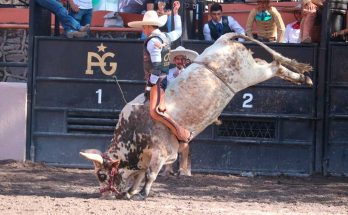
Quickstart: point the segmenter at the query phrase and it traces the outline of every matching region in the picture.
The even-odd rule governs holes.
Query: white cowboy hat
[[[183,47],[181,46],[179,46],[175,49],[170,51],[170,56],[169,56],[171,64],[172,63],[174,63],[174,58],[177,56],[181,55],[186,56],[186,58],[190,59],[192,62],[199,54],[197,52],[192,50],[186,49]]]
[[[158,16],[157,12],[153,10],[149,10],[144,14],[143,19],[142,21],[133,21],[128,23],[128,26],[134,28],[142,28],[142,26],[147,25],[151,25],[161,27],[165,25],[167,21],[167,17],[166,15],[158,17]]]

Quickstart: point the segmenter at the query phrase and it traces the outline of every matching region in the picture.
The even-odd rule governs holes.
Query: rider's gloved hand
[[[149,81],[152,86],[157,84],[158,80],[159,80],[159,76],[152,74],[151,74],[149,78],[149,79],[148,83]]]

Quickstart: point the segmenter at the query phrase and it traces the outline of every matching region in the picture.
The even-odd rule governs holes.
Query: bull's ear
[[[112,160],[108,160],[103,164],[104,166],[105,167],[109,169],[114,168],[118,169],[119,163],[120,165],[120,160],[116,160],[110,159]]]
[[[120,160],[116,160],[112,161],[112,162],[111,166],[114,167],[118,168],[119,164],[120,164]]]
[[[98,153],[91,153],[91,150],[85,150],[84,152],[80,152],[80,155],[85,158],[95,163],[96,164],[103,165],[103,159],[101,155],[101,152],[100,154]]]

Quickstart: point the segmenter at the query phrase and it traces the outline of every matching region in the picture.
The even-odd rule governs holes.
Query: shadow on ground
[[[315,176],[305,177],[298,177],[276,176],[272,177],[264,176],[259,176],[251,178],[232,175],[195,174],[191,177],[159,177],[154,184],[149,200],[159,198],[201,200],[205,198],[223,202],[253,202],[266,203],[277,202],[294,203],[298,202],[313,203],[318,203],[330,205],[347,205],[348,201],[348,178]],[[98,184],[92,170],[75,169],[71,169],[51,167],[39,163],[6,161],[0,161],[0,195],[17,195],[40,196],[47,196],[57,198],[73,197],[86,199],[99,197]]]

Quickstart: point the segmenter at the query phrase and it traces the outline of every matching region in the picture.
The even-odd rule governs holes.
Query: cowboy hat
[[[147,25],[156,26],[161,27],[165,25],[167,21],[167,17],[166,15],[158,17],[158,16],[157,12],[153,10],[149,10],[144,14],[143,19],[142,21],[133,21],[128,23],[128,26],[134,28],[142,28],[142,26]]]
[[[172,63],[174,63],[174,58],[177,56],[181,55],[186,56],[186,58],[190,59],[192,62],[199,54],[197,52],[192,50],[186,49],[183,47],[181,46],[179,46],[175,49],[170,51],[170,56],[169,56],[171,64]]]

